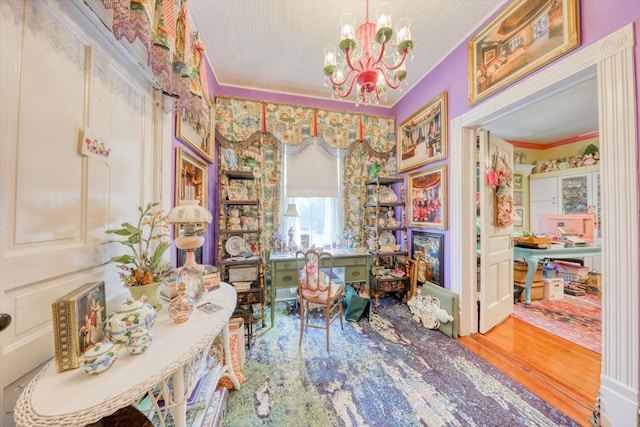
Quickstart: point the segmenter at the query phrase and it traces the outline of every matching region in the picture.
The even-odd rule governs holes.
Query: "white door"
[[[493,168],[495,156],[504,158],[508,167],[513,168],[513,146],[507,142],[495,136],[484,130],[479,130],[479,137],[480,146],[479,153],[481,178],[480,183],[480,212],[481,228],[480,251],[481,262],[480,267],[479,300],[479,333],[485,333],[508,317],[513,312],[513,261],[512,238],[513,226],[499,227],[496,224],[497,205],[495,188],[488,183],[487,172]],[[513,195],[512,182],[507,190]]]

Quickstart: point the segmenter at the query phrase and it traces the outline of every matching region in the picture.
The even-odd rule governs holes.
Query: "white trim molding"
[[[475,223],[475,209],[468,209],[475,192],[475,166],[470,167],[469,162],[476,150],[472,131],[510,113],[589,79],[597,78],[598,92],[601,162],[603,231],[602,248],[602,275],[605,282],[612,286],[603,286],[602,311],[602,331],[603,341],[600,398],[600,421],[603,426],[638,425],[640,376],[638,355],[640,351],[639,273],[638,225],[639,221],[637,151],[636,94],[634,64],[634,24],[629,24],[606,37],[560,60],[556,63],[482,103],[466,113],[450,121],[451,173],[450,189],[451,251],[462,256],[451,258],[452,290],[460,294],[460,335],[468,335],[477,331],[476,284],[475,274],[470,274],[476,264],[475,233],[470,233],[469,225]],[[459,169],[461,177],[453,173]]]

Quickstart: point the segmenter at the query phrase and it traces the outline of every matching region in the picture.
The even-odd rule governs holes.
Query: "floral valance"
[[[208,86],[204,55],[205,46],[200,42],[198,32],[192,32],[187,9],[187,0],[122,0],[99,0],[104,10],[99,10],[99,4],[87,3],[111,30],[116,41],[127,41],[130,45],[138,42],[142,45],[146,54],[146,61],[160,90],[175,100],[176,108],[189,114],[197,120],[203,120],[207,129],[209,122],[209,105]],[[112,19],[110,20],[108,11],[111,11]],[[175,8],[179,2],[179,10]]]
[[[216,100],[216,127],[219,134],[228,141],[243,141],[256,132],[268,133],[276,137],[279,142],[286,145],[295,145],[300,144],[309,137],[319,137],[332,148],[348,149],[354,141],[366,141],[375,150],[381,152],[390,151],[395,145],[395,121],[394,117],[365,115],[357,113],[259,101],[250,99],[225,97],[219,96]]]

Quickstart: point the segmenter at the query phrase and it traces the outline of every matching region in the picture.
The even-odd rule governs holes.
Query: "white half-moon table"
[[[228,283],[221,283],[220,288],[206,293],[199,305],[208,302],[221,307],[211,314],[196,308],[188,321],[181,324],[174,323],[168,315],[168,306],[161,309],[151,330],[153,334],[153,343],[145,353],[138,355],[129,354],[123,346],[119,349],[119,359],[106,371],[95,376],[83,373],[82,368],[56,373],[55,360],[51,360],[29,383],[17,401],[14,418],[18,426],[85,426],[115,412],[119,409],[136,403],[148,393],[154,393],[159,396],[156,400],[163,399],[177,427],[185,427],[186,400],[198,380],[213,363],[209,351],[215,338],[222,332],[225,365],[222,366],[221,376],[228,376],[237,390],[240,386],[231,366],[228,322],[236,305],[237,293]],[[165,409],[159,416],[163,424],[167,413]]]

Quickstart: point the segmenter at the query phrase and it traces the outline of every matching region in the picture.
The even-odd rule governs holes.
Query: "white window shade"
[[[293,154],[294,153],[287,154],[287,161],[286,194],[289,197],[338,197],[338,158],[332,156],[325,151],[321,143],[314,141],[299,153]]]

